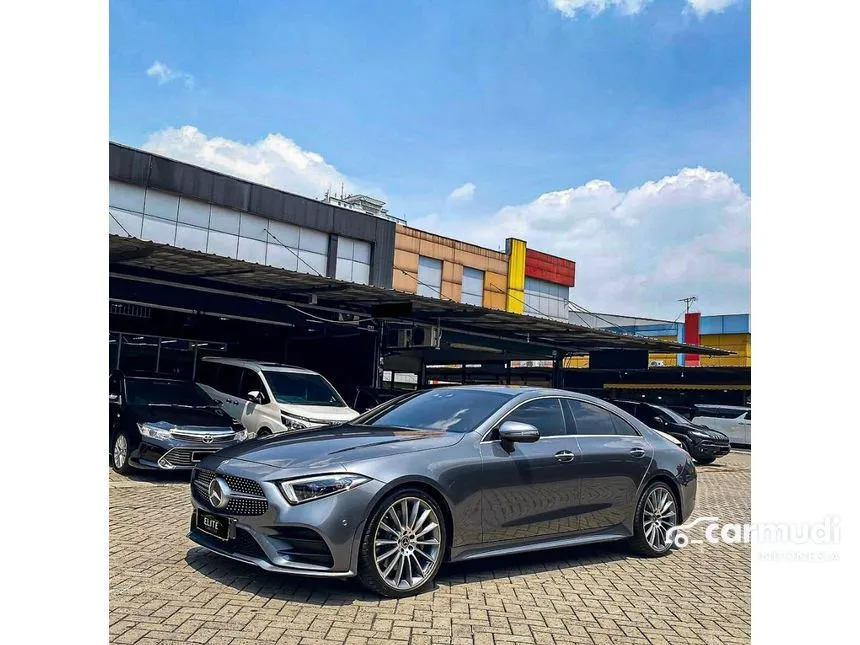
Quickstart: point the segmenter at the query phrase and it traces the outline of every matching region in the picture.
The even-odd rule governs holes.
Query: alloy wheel
[[[119,434],[115,441],[113,454],[114,464],[117,469],[121,469],[124,467],[128,453],[128,444],[125,435]]]
[[[441,530],[439,518],[430,504],[425,500],[415,497],[404,497],[393,502],[381,517],[373,542],[373,553],[377,570],[387,585],[394,589],[406,591],[417,588],[423,584],[434,570],[441,553]]]
[[[650,546],[656,551],[666,551],[670,545],[667,532],[676,525],[677,516],[673,494],[665,488],[658,486],[653,489],[648,496],[643,513],[643,526],[645,538]]]

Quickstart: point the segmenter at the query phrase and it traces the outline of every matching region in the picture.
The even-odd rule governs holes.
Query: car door
[[[648,442],[640,436],[632,425],[608,409],[593,403],[571,398],[563,401],[575,426],[576,437],[581,453],[578,470],[581,478],[581,500],[580,531],[586,532],[606,529],[630,521],[634,514],[638,490],[651,462],[653,450]]]
[[[576,514],[580,496],[580,483],[577,469],[579,454],[576,438],[568,434],[560,399],[555,397],[528,400],[510,412],[480,444],[482,460],[482,509],[483,539],[485,543],[533,539],[551,535],[575,532],[579,526]],[[504,444],[499,440],[497,428],[504,421],[519,421],[535,426],[541,435],[537,442]]]
[[[278,427],[267,421],[273,416],[268,409],[272,403],[267,390],[259,374],[250,368],[241,368],[242,372],[240,384],[240,393],[244,393],[246,398],[242,404],[239,420],[252,436],[256,434],[263,425],[273,431]],[[258,403],[247,398],[251,391],[258,391],[264,399]]]
[[[113,443],[114,436],[118,431],[120,426],[122,409],[121,403],[123,394],[122,391],[122,377],[115,373],[110,375],[109,380],[109,452]]]
[[[737,430],[736,432],[738,437],[737,442],[742,444],[751,445],[751,410],[741,415],[738,419],[735,420]]]

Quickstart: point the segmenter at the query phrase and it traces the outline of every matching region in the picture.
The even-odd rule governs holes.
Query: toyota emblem
[[[220,477],[215,477],[210,483],[208,487],[208,498],[212,507],[219,509],[226,507],[229,503],[231,498],[231,490],[225,481]]]
[[[203,442],[208,444],[213,442],[214,438],[212,434],[208,434],[203,435],[203,439],[202,437]]]

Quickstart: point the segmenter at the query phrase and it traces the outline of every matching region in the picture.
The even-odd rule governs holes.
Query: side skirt
[[[486,545],[470,545],[452,551],[450,562],[457,562],[497,556],[509,555],[582,545],[628,539],[632,536],[622,525],[601,532],[553,539],[546,539],[525,543],[498,543]]]

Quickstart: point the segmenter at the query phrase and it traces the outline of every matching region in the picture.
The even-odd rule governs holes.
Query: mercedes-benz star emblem
[[[214,438],[212,434],[211,434],[206,433],[203,437],[203,442],[208,444],[212,442]]]
[[[215,508],[221,509],[227,506],[230,501],[232,492],[226,482],[220,477],[215,477],[210,483],[208,487],[208,496],[210,504]]]

